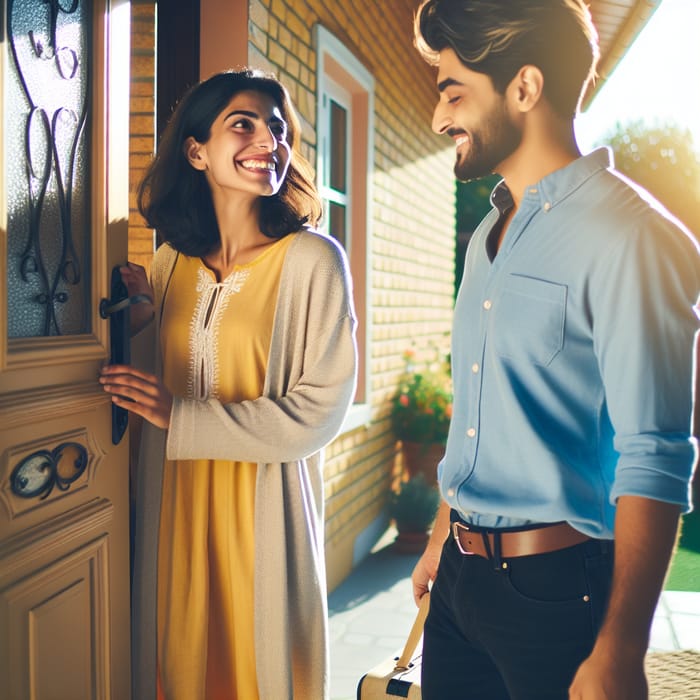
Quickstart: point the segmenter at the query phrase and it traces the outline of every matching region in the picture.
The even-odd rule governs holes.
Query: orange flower
[[[396,437],[402,440],[410,440],[423,443],[445,443],[452,412],[452,387],[449,364],[444,357],[440,361],[428,362],[414,367],[415,357],[419,354],[411,347],[404,351],[403,356],[406,363],[404,375],[400,378],[399,388],[392,398],[391,422]],[[434,351],[438,356],[438,347],[434,346]]]

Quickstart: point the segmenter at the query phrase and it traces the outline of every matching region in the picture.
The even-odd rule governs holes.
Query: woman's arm
[[[303,374],[285,395],[277,398],[263,397],[238,403],[224,404],[214,399],[202,401],[174,398],[167,448],[168,459],[192,459],[201,458],[272,463],[297,460],[315,453],[337,435],[354,393],[355,383],[356,351],[354,336],[354,320],[348,316],[339,320],[321,337],[310,340]]]
[[[215,399],[204,401],[171,396],[156,376],[131,367],[113,366],[104,368],[100,381],[115,403],[143,417],[160,428],[169,428],[167,450],[169,459],[223,459],[235,461],[280,462],[295,460],[314,454],[336,436],[355,392],[357,355],[351,285],[344,254],[336,244],[316,235],[308,234],[287,267],[290,272],[284,280],[286,292],[279,293],[287,310],[281,313],[282,337],[297,349],[293,358],[289,347],[277,348],[285,358],[276,355],[267,373],[287,375],[289,365],[297,363],[290,382],[282,395],[262,396],[254,400],[225,404]],[[272,384],[278,395],[280,390],[277,378]]]
[[[161,429],[170,429],[168,453],[169,459],[225,459],[239,461],[277,462],[303,458],[319,450],[337,434],[354,391],[355,367],[355,350],[351,318],[345,318],[323,339],[313,344],[326,349],[300,380],[285,396],[275,399],[264,397],[239,403],[223,404],[215,399],[204,401],[173,397],[158,377],[130,366],[110,365],[102,368],[100,380],[105,391],[111,394],[113,403],[142,417]]]
[[[203,458],[274,463],[297,460],[313,454],[330,442],[338,433],[354,394],[357,360],[355,337],[356,324],[352,300],[351,282],[345,253],[332,238],[309,232],[301,232],[289,248],[283,268],[264,395],[254,400],[223,404],[219,400],[197,401],[175,397],[167,445],[168,459],[190,459]]]

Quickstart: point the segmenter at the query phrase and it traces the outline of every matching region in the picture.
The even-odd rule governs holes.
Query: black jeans
[[[504,559],[499,569],[495,568],[493,562],[476,555],[462,555],[451,535],[445,543],[437,576],[432,589],[430,611],[425,624],[422,675],[422,700],[567,700],[569,686],[578,667],[591,651],[607,605],[613,566],[613,546],[611,541],[592,540],[561,550],[545,554]]]

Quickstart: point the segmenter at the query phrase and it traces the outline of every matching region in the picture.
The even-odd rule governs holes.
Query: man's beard
[[[454,168],[454,175],[461,181],[468,181],[491,175],[497,171],[498,166],[512,154],[519,147],[522,137],[522,132],[509,120],[503,101],[491,113],[484,122],[484,127],[481,131],[471,130],[469,149],[463,158],[457,157]]]

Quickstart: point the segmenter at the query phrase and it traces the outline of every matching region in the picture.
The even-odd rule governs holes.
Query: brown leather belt
[[[558,524],[519,531],[500,532],[496,534],[500,539],[500,558],[509,558],[539,554],[560,550],[583,542],[591,538],[571,527],[567,522]],[[456,521],[451,523],[453,536],[462,554],[469,555],[476,555],[489,559],[498,551],[494,541],[495,535],[491,532],[473,531],[467,524]],[[490,553],[486,548],[484,537],[488,538]]]

